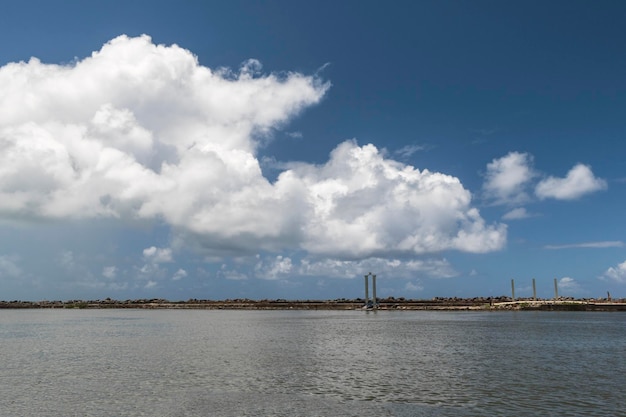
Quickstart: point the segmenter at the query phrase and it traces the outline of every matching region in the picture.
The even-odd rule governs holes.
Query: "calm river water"
[[[626,416],[626,313],[503,312],[225,311],[125,310],[1,310],[0,315],[0,415],[5,416],[181,416],[540,416]]]

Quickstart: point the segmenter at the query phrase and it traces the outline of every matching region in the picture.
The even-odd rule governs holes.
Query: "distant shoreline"
[[[374,308],[365,308],[365,301],[361,299],[315,300],[286,300],[282,299],[272,300],[233,299],[223,300],[204,300],[192,299],[185,301],[172,301],[161,299],[113,300],[109,298],[102,300],[32,301],[0,301],[0,309],[129,309],[191,309],[214,310],[370,310]],[[446,298],[438,297],[427,300],[396,298],[378,299],[376,310],[389,310],[478,311],[524,310],[545,311],[626,311],[626,299],[611,300],[605,299],[574,299],[570,298],[550,299],[518,299],[514,301],[507,297]]]

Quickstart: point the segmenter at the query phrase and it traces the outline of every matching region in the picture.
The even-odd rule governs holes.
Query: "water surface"
[[[0,408],[6,416],[438,416],[568,415],[626,416],[626,404],[623,388],[626,384],[626,316],[622,313],[542,312],[479,312],[249,311],[159,310],[5,310],[0,311]]]

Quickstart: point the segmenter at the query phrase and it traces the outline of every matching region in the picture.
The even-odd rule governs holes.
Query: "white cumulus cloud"
[[[304,208],[309,210],[303,229],[303,248],[311,253],[335,256],[362,258],[402,252],[406,253],[421,254],[451,249],[479,253],[501,249],[506,241],[506,227],[502,225],[486,225],[476,209],[471,206],[471,196],[457,178],[439,173],[422,170],[385,158],[374,145],[358,146],[355,141],[346,141],[332,151],[329,162],[322,166],[300,164],[281,174],[276,185],[306,191]]]
[[[189,274],[183,269],[181,268],[177,270],[172,277],[172,280],[177,281],[182,279],[186,277]]]
[[[260,260],[255,267],[255,276],[259,278],[268,279],[277,279],[285,276],[291,272],[293,268],[291,258],[279,255],[274,258],[269,261],[270,262]]]
[[[487,170],[483,187],[486,197],[491,200],[496,204],[513,204],[525,202],[529,198],[525,190],[526,186],[536,175],[532,167],[533,158],[529,153],[511,152],[505,156],[494,160],[487,165]]]
[[[306,107],[319,101],[328,87],[315,78],[296,74],[254,76],[251,63],[245,64],[239,74],[215,71],[200,65],[193,54],[177,46],[154,45],[148,36],[133,38],[121,36],[105,44],[102,49],[70,66],[45,64],[34,58],[27,62],[11,63],[0,68],[0,160],[0,213],[28,215],[36,217],[89,217],[98,216],[163,217],[175,224],[185,223],[186,216],[201,216],[202,208],[209,209],[219,201],[232,204],[237,201],[225,201],[230,194],[244,185],[259,187],[264,185],[254,154],[264,136]]]
[[[471,195],[456,177],[414,168],[388,158],[373,145],[360,146],[353,140],[338,145],[324,165],[290,164],[273,183],[263,176],[257,153],[272,131],[282,127],[302,110],[321,101],[330,84],[300,73],[262,74],[259,61],[247,60],[237,72],[204,68],[192,53],[178,46],[155,45],[146,35],[134,38],[120,35],[86,58],[69,65],[46,64],[34,59],[0,67],[0,216],[27,218],[93,218],[150,219],[166,223],[183,240],[210,254],[248,254],[263,250],[278,252],[285,249],[304,250],[311,254],[356,259],[403,254],[424,254],[450,249],[478,253],[500,250],[506,243],[506,225],[486,223],[471,203]],[[530,174],[522,169],[529,157],[519,153],[521,173],[512,174],[512,168],[493,168],[492,188],[501,198],[510,198]],[[172,261],[171,249],[145,248],[143,257],[152,265]],[[287,269],[285,257],[281,269],[267,271],[268,277]]]
[[[162,263],[173,262],[172,250],[169,248],[158,248],[153,246],[143,250],[143,254],[144,258],[150,262],[155,264]]]
[[[535,191],[537,196],[542,199],[551,198],[562,200],[571,200],[579,198],[586,194],[606,189],[607,185],[606,181],[600,178],[595,177],[590,167],[582,164],[576,164],[567,174],[565,178],[548,177],[537,184]]]
[[[576,280],[570,277],[562,277],[558,282],[558,287],[560,291],[577,293],[576,292],[580,291],[580,286]]]
[[[603,278],[611,280],[620,283],[626,283],[626,260],[616,266],[608,268],[602,277]]]

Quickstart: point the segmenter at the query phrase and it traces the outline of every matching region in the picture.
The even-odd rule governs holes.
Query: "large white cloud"
[[[454,249],[471,252],[486,252],[499,249],[505,244],[506,230],[505,225],[487,226],[476,209],[471,207],[471,196],[457,178],[425,170],[421,171],[393,160],[385,159],[374,145],[359,146],[352,140],[339,145],[332,153],[328,162],[322,166],[300,164],[281,174],[277,182],[277,187],[286,183],[292,188],[306,191],[307,207],[310,211],[304,224],[303,247],[310,252],[332,256],[356,257],[388,255],[398,252],[419,254]]]
[[[146,36],[135,38],[119,36],[90,57],[69,66],[43,64],[34,58],[28,62],[12,63],[0,68],[0,152],[0,211],[47,217],[87,216],[160,215],[174,219],[189,215],[189,206],[203,206],[213,198],[220,198],[220,190],[240,189],[242,183],[263,182],[254,153],[263,134],[286,121],[304,107],[319,102],[328,87],[315,78],[297,74],[252,76],[249,64],[237,74],[215,72],[198,64],[196,57],[180,47],[156,45]],[[212,186],[222,181],[226,183],[212,193]],[[169,199],[184,196],[183,200],[168,204]]]
[[[541,181],[536,187],[536,194],[540,199],[551,198],[562,200],[571,200],[579,198],[586,194],[607,189],[607,184],[605,180],[595,177],[590,167],[582,164],[577,164],[568,172],[565,178],[561,178],[549,177]]]
[[[320,102],[330,85],[316,78],[296,73],[260,75],[260,64],[253,60],[246,62],[238,73],[201,67],[193,54],[177,46],[154,45],[148,36],[133,38],[120,35],[87,58],[67,66],[45,64],[33,58],[28,62],[10,63],[0,69],[0,215],[9,218],[90,218],[159,219],[173,227],[176,233],[209,253],[253,253],[259,250],[304,249],[310,253],[345,258],[364,258],[402,253],[421,254],[453,249],[477,253],[501,249],[507,240],[505,225],[487,225],[471,203],[471,196],[457,178],[411,167],[387,158],[373,145],[360,146],[354,141],[343,142],[331,153],[330,160],[324,165],[292,164],[272,184],[262,174],[256,152],[267,136],[305,108]]]

